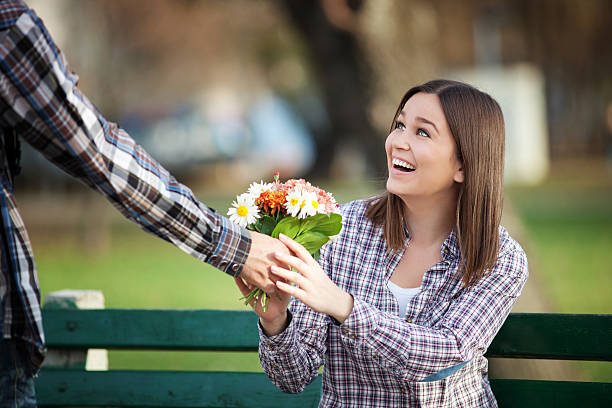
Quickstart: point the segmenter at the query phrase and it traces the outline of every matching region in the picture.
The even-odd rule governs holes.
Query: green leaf
[[[301,221],[295,217],[286,217],[281,220],[276,226],[270,235],[274,238],[278,238],[279,234],[282,233],[290,238],[294,239],[298,233],[300,229]]]
[[[272,217],[264,214],[258,222],[259,227],[258,232],[259,232],[266,235],[271,235],[277,224],[277,223],[276,219]]]
[[[308,231],[317,232],[329,236],[337,235],[341,231],[342,225],[342,219],[341,215],[337,214],[318,214],[312,217],[309,217],[304,220],[304,224],[301,229],[303,233]]]
[[[302,224],[300,230],[300,234],[311,230],[321,223],[326,221],[328,219],[328,215],[326,214],[317,214],[313,216],[309,216],[302,220]]]
[[[294,240],[304,246],[307,251],[312,254],[316,253],[324,244],[328,242],[329,238],[327,235],[317,232],[310,231],[297,236]]]

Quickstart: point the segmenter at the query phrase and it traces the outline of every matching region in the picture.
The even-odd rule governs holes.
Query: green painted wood
[[[266,407],[288,407],[297,408],[316,407],[320,398],[321,381],[319,376],[303,393],[296,395],[284,394],[273,386],[263,373],[182,372],[161,371],[127,371],[89,372],[65,370],[44,370],[36,380],[36,390],[40,407],[62,406],[110,406],[133,407]],[[612,383],[600,383],[553,381],[491,379],[491,386],[500,406],[505,408],[576,407],[584,408],[612,406]]]
[[[319,378],[302,394],[295,396],[283,394],[261,373],[134,371],[89,372],[73,370],[44,370],[35,382],[40,406],[213,407],[316,407],[319,401],[321,383]],[[42,310],[48,347],[95,348],[255,351],[258,344],[256,315],[247,311],[194,310]],[[493,357],[544,358],[612,361],[612,315],[511,314],[492,344],[487,355]],[[612,406],[612,383],[594,383],[492,379],[491,384],[501,407],[581,407]]]
[[[487,357],[504,357],[573,360],[612,361],[612,315],[539,314],[525,313],[510,314],[489,348]]]
[[[200,310],[161,310],[106,309],[102,310],[43,310],[43,323],[48,347],[64,348],[68,347],[143,349],[208,350],[257,351],[258,345],[257,315],[249,311]]]
[[[255,314],[249,311],[193,310],[159,310],[108,309],[104,310],[43,310],[43,318],[48,347],[71,347],[141,349],[213,350],[257,350],[258,338]],[[612,315],[527,314],[521,313],[510,315],[491,345],[487,357],[499,357],[612,361]]]
[[[236,407],[303,408],[318,407],[321,384],[319,377],[299,395],[285,394],[277,389],[263,373],[199,372],[153,371],[122,371],[92,372],[61,370],[43,370],[35,383],[38,403],[40,407],[63,406],[110,406],[133,407],[178,407],[182,408],[197,407]]]
[[[568,408],[580,407],[581,408],[612,407],[612,383],[575,382],[559,381],[521,380],[501,379],[490,379],[491,387],[500,407],[507,408],[539,408],[543,407]]]

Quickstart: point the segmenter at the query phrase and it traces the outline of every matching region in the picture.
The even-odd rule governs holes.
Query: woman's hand
[[[260,321],[266,335],[271,336],[281,333],[286,328],[288,315],[287,314],[287,308],[291,298],[289,294],[278,292],[270,296],[267,305],[267,310],[263,312],[262,300],[263,296],[254,300],[249,304],[260,318]],[[237,285],[244,297],[255,287],[250,287],[238,276],[235,280]]]
[[[315,311],[327,314],[333,317],[341,323],[348,317],[353,307],[353,300],[352,296],[338,287],[321,268],[304,247],[281,233],[279,238],[295,256],[275,252],[275,256],[279,263],[293,268],[296,272],[276,266],[271,267],[271,272],[281,278],[276,283],[279,290],[298,299]],[[296,287],[285,282],[297,283]]]

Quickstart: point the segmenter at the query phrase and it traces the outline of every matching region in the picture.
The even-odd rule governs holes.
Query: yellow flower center
[[[242,205],[237,208],[237,213],[240,217],[244,217],[247,216],[248,212],[248,210],[246,206]]]
[[[299,200],[296,198],[292,198],[290,202],[290,203],[292,206],[296,206],[298,204]]]
[[[300,204],[300,208],[302,208],[306,205],[306,201],[305,200],[301,202],[303,203]]]
[[[317,209],[319,204],[318,203],[317,201],[313,201],[312,204],[313,208]]]

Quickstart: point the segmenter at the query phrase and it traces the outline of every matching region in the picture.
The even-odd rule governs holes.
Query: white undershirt
[[[420,287],[412,288],[404,288],[399,286],[395,284],[389,280],[387,284],[388,287],[398,301],[399,309],[399,314],[401,318],[405,317],[407,305],[409,301],[420,293]]]

